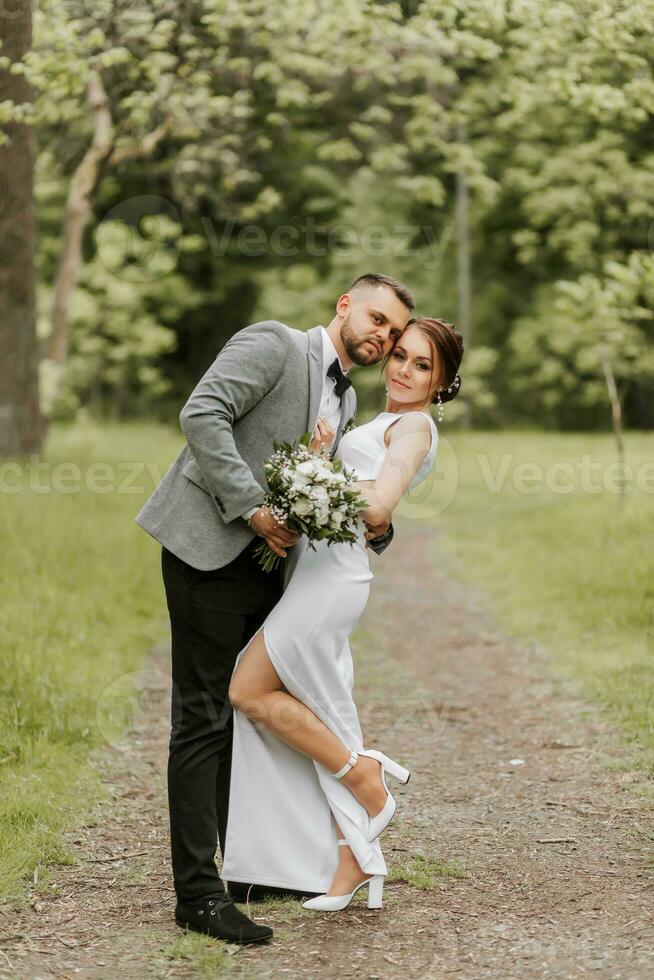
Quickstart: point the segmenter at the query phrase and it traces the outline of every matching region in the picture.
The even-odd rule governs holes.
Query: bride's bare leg
[[[349,846],[339,844],[339,864],[326,895],[347,895],[362,881],[373,876],[365,873],[362,869]],[[345,837],[337,823],[337,838],[342,839]]]
[[[323,765],[332,772],[337,772],[349,759],[349,748],[304,704],[286,691],[268,655],[262,630],[258,630],[232,676],[229,691],[231,704],[253,721],[261,723],[283,741]],[[356,764],[342,780],[371,815],[379,814],[386,801],[386,792],[381,781],[379,762],[361,755]]]

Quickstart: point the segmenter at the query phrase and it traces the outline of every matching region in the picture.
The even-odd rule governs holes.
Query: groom
[[[314,429],[321,416],[336,433],[333,451],[356,408],[356,396],[346,373],[353,364],[372,365],[383,359],[405,327],[414,305],[411,295],[400,282],[377,273],[360,276],[337,302],[335,316],[327,328],[316,326],[303,333],[271,319],[246,327],[231,337],[191,394],[179,417],[187,444],[134,520],[162,545],[162,570],[172,634],[172,726],[169,749],[168,784],[173,876],[177,898],[176,921],[181,926],[235,942],[255,942],[272,937],[272,929],[255,924],[237,908],[219,876],[215,861],[217,835],[223,852],[228,814],[232,737],[232,711],[227,692],[237,656],[282,595],[282,570],[265,574],[252,554],[262,538],[283,557],[300,536],[275,520],[262,503],[266,487],[264,463],[274,451],[273,440],[291,441]],[[375,527],[367,534],[371,548],[380,553],[390,542],[393,527]]]

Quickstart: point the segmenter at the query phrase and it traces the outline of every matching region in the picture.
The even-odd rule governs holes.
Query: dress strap
[[[402,413],[380,413],[384,415],[392,415],[397,416],[394,421],[384,425],[382,431],[382,441],[386,449],[388,449],[385,439],[387,432],[401,420],[405,415],[416,414],[420,414],[426,416],[431,424],[430,435],[430,448],[427,455],[432,451],[434,443],[434,429],[437,433],[436,425],[430,413],[419,410]]]

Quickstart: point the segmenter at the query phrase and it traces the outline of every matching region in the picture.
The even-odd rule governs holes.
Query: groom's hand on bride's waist
[[[248,520],[249,525],[258,534],[264,538],[275,553],[282,557],[287,557],[286,548],[293,546],[299,540],[300,534],[291,530],[283,523],[277,521],[267,507],[260,507]]]

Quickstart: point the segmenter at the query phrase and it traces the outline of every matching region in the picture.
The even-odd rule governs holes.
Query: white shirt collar
[[[321,332],[323,348],[323,371],[325,376],[328,369],[335,358],[339,359],[338,360],[344,375],[347,375],[349,369],[344,369],[343,365],[331,339],[328,334],[326,328],[321,325]]]

